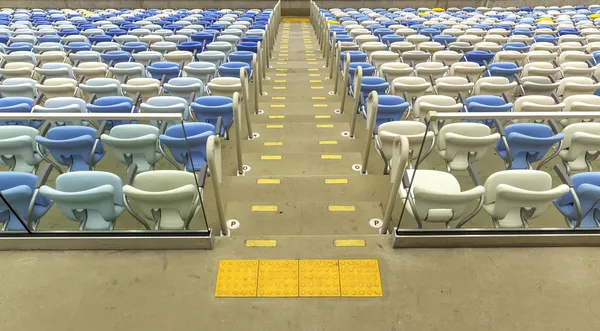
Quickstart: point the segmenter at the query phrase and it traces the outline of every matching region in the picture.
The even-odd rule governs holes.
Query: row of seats
[[[4,199],[0,204],[2,230],[36,230],[45,214],[55,205],[69,219],[79,223],[79,230],[110,230],[118,228],[117,221],[126,211],[147,230],[187,230],[193,219],[203,218],[202,195],[207,168],[207,144],[213,135],[226,136],[234,117],[235,97],[248,101],[248,84],[252,81],[256,89],[262,44],[267,43],[269,24],[278,24],[271,21],[273,10],[76,10],[2,10],[0,14],[0,80],[0,113],[180,113],[183,121],[150,120],[148,124],[140,124],[138,120],[104,120],[96,122],[85,119],[51,121],[7,119],[0,123],[0,161],[10,169],[0,173],[0,191]],[[109,151],[127,168],[127,174],[115,174],[94,170]],[[154,170],[155,165],[162,159],[169,161],[177,170]],[[45,184],[53,170],[60,172],[54,185]]]
[[[597,183],[600,173],[593,172],[592,162],[598,157],[597,147],[600,142],[600,125],[594,122],[570,119],[556,121],[500,120],[496,119],[428,122],[428,112],[549,112],[597,111],[600,99],[596,94],[599,88],[596,70],[600,31],[597,27],[600,7],[526,8],[400,9],[321,9],[313,6],[313,24],[319,33],[321,45],[326,54],[331,77],[341,81],[343,99],[341,109],[345,109],[346,93],[353,104],[349,111],[362,115],[373,135],[377,151],[385,161],[389,173],[391,161],[405,173],[398,193],[420,228],[427,222],[445,223],[447,227],[463,227],[484,208],[496,227],[529,227],[529,221],[542,215],[552,202],[564,216],[568,227],[597,228],[600,224],[594,216],[600,194]],[[478,161],[492,157],[492,149],[504,163],[507,170],[494,172],[482,182],[475,167]],[[555,157],[562,161],[564,168],[556,168],[563,183],[556,185],[549,174],[539,169]],[[423,160],[434,151],[445,161],[447,172],[424,168]],[[473,182],[473,188],[463,189],[453,172],[468,171]],[[393,144],[399,139],[403,140],[399,147]]]

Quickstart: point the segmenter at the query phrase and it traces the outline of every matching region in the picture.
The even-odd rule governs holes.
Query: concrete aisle
[[[224,180],[227,204],[226,209],[227,218],[239,221],[240,227],[232,230],[232,235],[316,235],[339,234],[376,234],[377,230],[369,225],[369,220],[382,218],[382,202],[386,200],[389,193],[389,179],[382,176],[361,176],[354,166],[361,163],[365,140],[349,138],[346,134],[350,129],[351,111],[341,115],[336,111],[341,105],[341,96],[329,93],[333,88],[333,81],[328,79],[329,73],[312,27],[309,23],[281,23],[274,48],[273,55],[264,85],[264,94],[259,100],[260,115],[251,115],[253,131],[261,135],[256,139],[243,142],[243,163],[251,167],[244,177],[230,176]]]

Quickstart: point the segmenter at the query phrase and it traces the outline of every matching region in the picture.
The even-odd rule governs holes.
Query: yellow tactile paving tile
[[[257,297],[297,297],[299,292],[298,279],[299,260],[260,260],[259,264]]]
[[[338,297],[341,295],[339,274],[339,264],[338,260],[299,260],[299,272],[300,276],[299,283],[299,297]]]
[[[257,292],[258,273],[259,265],[258,260],[221,260],[219,264],[215,294],[216,297],[255,297]]]
[[[341,295],[344,297],[378,297],[382,296],[382,290],[378,260],[340,260],[339,265],[341,285]]]

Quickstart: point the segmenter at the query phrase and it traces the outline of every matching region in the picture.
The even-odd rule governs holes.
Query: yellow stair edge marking
[[[286,97],[278,96],[274,96],[270,99],[275,100],[286,100]]]
[[[267,146],[283,146],[283,142],[265,142],[264,141],[263,146],[269,147]]]
[[[286,80],[274,80],[275,83],[286,83]]]
[[[285,68],[278,68],[275,70],[280,71],[286,71],[289,69]]]
[[[278,210],[278,206],[274,205],[253,205],[251,209],[252,212],[277,212]]]
[[[276,247],[277,245],[277,240],[246,240],[245,242],[245,246],[248,247]]]
[[[317,124],[316,127],[319,128],[334,128],[334,124]]]
[[[287,65],[287,62],[278,62],[275,64],[280,65]]]
[[[349,182],[347,178],[334,178],[332,179],[325,179],[325,184],[348,184],[348,182]]]
[[[351,205],[329,205],[328,207],[328,211],[333,212],[354,212],[355,210],[355,206]]]
[[[340,160],[342,159],[342,155],[338,154],[323,154],[322,156],[321,154],[321,159],[326,160]]]
[[[266,125],[266,128],[269,129],[279,129],[284,128],[284,125],[282,124],[270,124]]]
[[[318,63],[316,62],[307,62],[307,64],[311,65],[315,65]]]
[[[330,119],[331,117],[331,115],[315,115],[314,118],[317,119]]]
[[[280,184],[281,182],[281,180],[280,179],[276,179],[260,178],[262,179],[257,179],[257,184]]]
[[[326,100],[326,97],[314,96],[313,95],[312,100]]]
[[[308,58],[305,60],[310,61],[315,61],[318,59],[314,58]]]
[[[319,145],[337,145],[338,143],[338,141],[336,140],[321,140],[320,142],[319,140]]]
[[[285,115],[269,115],[269,119],[284,119],[285,117]]]
[[[308,71],[318,71],[321,69],[317,68],[309,68]]]
[[[320,83],[323,81],[321,80],[311,80],[308,82],[313,83]]]
[[[278,74],[275,74],[275,76],[280,77],[287,77],[287,73],[282,73],[284,74],[280,73],[276,73]]]
[[[323,89],[323,86],[311,86],[311,89]]]
[[[273,108],[284,108],[287,106],[284,104],[270,104],[270,107]]]
[[[319,77],[322,75],[320,74],[309,74],[309,77]]]
[[[258,260],[221,260],[219,263],[218,272],[215,290],[215,297],[256,297],[258,281]]]
[[[282,156],[280,155],[261,155],[261,160],[282,160]]]
[[[272,88],[275,90],[284,90],[287,88],[284,86],[273,86]]]
[[[337,239],[339,240],[334,240],[334,246],[337,247],[365,247],[367,242],[363,239]]]

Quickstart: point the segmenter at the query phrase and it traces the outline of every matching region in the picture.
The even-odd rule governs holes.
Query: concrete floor
[[[161,251],[31,252],[0,252],[0,298],[0,330],[90,331],[235,330],[259,331],[316,330],[417,330],[486,330],[493,331],[522,330],[536,331],[561,330],[597,330],[600,324],[596,308],[600,301],[600,256],[596,248],[482,249],[429,249],[391,250],[387,237],[366,237],[368,246],[360,248],[336,248],[332,246],[333,236],[280,238],[276,248],[244,248],[244,237],[218,238],[215,251]],[[216,299],[214,295],[218,261],[222,259],[317,259],[322,258],[366,258],[379,260],[383,290],[383,298],[361,298]]]

